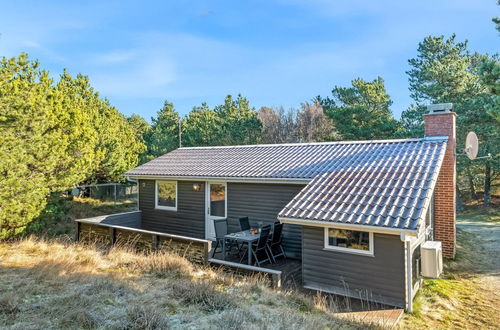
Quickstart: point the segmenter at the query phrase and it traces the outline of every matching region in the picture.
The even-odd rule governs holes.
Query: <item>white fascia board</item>
[[[382,233],[395,235],[399,235],[404,234],[410,236],[417,236],[417,230],[410,230],[394,228],[389,228],[373,226],[353,224],[335,223],[323,221],[309,220],[304,220],[288,218],[278,217],[278,220],[283,223],[293,224],[307,226],[335,228],[352,230],[363,231],[378,233]]]

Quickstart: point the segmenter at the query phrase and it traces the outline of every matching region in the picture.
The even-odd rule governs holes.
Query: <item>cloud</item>
[[[103,94],[107,96],[117,96],[126,98],[135,97],[159,97],[168,93],[168,86],[175,81],[175,63],[160,49],[136,49],[125,52],[114,52],[95,57],[94,63],[90,63],[88,73],[91,83]]]
[[[21,45],[26,46],[24,47],[35,48],[39,48],[42,46],[39,43],[31,40],[26,40],[22,42],[21,41]]]
[[[385,56],[400,46],[387,38],[383,40],[368,37],[364,40],[348,40],[341,42],[313,42],[293,44],[286,47],[261,47],[220,40],[187,33],[168,33],[148,32],[138,34],[130,38],[130,48],[109,50],[100,54],[87,55],[87,62],[83,66],[92,83],[103,95],[114,98],[157,98],[175,100],[189,99],[192,106],[205,101],[214,104],[221,101],[226,94],[242,92],[250,98],[265,102],[289,105],[298,104],[320,93],[328,93],[334,83],[343,84],[358,76],[362,76],[367,79],[373,79],[382,72],[385,65]],[[324,86],[324,90],[318,90],[318,84]]]
[[[448,0],[438,1],[432,0],[410,1],[378,0],[379,1],[368,0],[346,1],[324,0],[278,0],[277,3],[286,6],[299,6],[311,11],[318,15],[334,17],[346,15],[372,14],[383,15],[388,15],[402,13],[412,14],[424,11],[440,12],[444,18],[449,11],[458,10],[472,10],[479,9],[492,4],[487,4],[483,1],[457,0]],[[418,20],[421,18],[415,16],[413,19]]]
[[[198,13],[198,16],[202,17],[206,17],[211,16],[215,13],[211,10],[203,10]]]
[[[156,101],[161,107],[161,100],[170,99],[184,111],[203,101],[218,105],[227,93],[243,93],[255,105],[297,105],[319,94],[328,94],[334,85],[348,85],[352,78],[374,79],[379,74],[385,79],[399,111],[409,102],[407,87],[407,59],[416,55],[417,44],[427,35],[458,33],[459,39],[496,40],[497,36],[491,22],[490,12],[496,9],[496,4],[488,0],[490,10],[481,9],[487,1],[388,1],[280,0],[277,5],[264,0],[260,4],[196,3],[189,5],[172,2],[150,6],[143,6],[128,2],[114,2],[38,4],[32,3],[5,6],[0,14],[0,55],[14,56],[27,50],[33,58],[40,58],[43,67],[57,75],[65,66],[72,73],[81,72],[88,76],[96,90],[126,110],[132,107],[145,109]],[[24,20],[19,19],[19,12],[23,13]]]
[[[104,65],[111,64],[127,62],[138,56],[134,50],[114,50],[109,52],[95,55],[91,59],[96,65],[100,64]]]

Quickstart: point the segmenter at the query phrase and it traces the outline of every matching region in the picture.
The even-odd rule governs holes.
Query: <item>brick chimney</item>
[[[443,104],[435,104],[427,106],[428,112],[424,117],[425,136],[447,136],[448,140],[447,147],[434,192],[434,239],[442,242],[443,252],[443,256],[450,258],[454,258],[455,254],[456,232],[455,222],[456,214],[456,136],[456,114],[451,103],[445,103]]]

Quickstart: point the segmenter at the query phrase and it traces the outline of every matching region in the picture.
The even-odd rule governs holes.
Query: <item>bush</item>
[[[23,233],[24,235],[37,234],[41,234],[51,236],[68,233],[72,228],[69,223],[64,227],[64,222],[68,222],[68,212],[70,211],[71,207],[70,201],[72,200],[72,196],[67,197],[58,192],[50,195],[46,206],[39,216],[29,223]]]

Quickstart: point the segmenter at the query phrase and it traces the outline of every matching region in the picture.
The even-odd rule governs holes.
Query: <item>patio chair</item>
[[[269,239],[268,246],[269,251],[272,259],[275,264],[276,262],[276,258],[282,256],[286,259],[286,255],[282,245],[282,234],[283,224],[281,223],[275,223],[272,237]]]
[[[275,221],[272,225],[272,229],[273,229],[270,234],[269,239],[269,244],[270,242],[271,241],[274,234],[274,229],[276,226],[277,225],[281,224],[281,222],[279,221]]]
[[[249,217],[240,217],[239,219],[240,227],[242,231],[250,230]]]
[[[220,252],[222,253],[224,245],[226,245],[226,253],[230,251],[232,246],[233,245],[231,240],[229,240],[224,236],[228,234],[228,226],[227,219],[220,219],[212,221],[214,222],[216,241],[214,249],[212,253],[212,258],[214,257],[216,253]],[[221,250],[217,252],[217,250],[220,246]],[[223,258],[225,257],[224,255]]]
[[[258,241],[252,245],[251,254],[252,252],[256,264],[260,267],[262,263],[268,262],[272,263],[271,257],[268,250],[268,244],[269,236],[272,226],[268,225],[261,228],[260,235]],[[239,262],[242,262],[249,252],[248,249]]]

